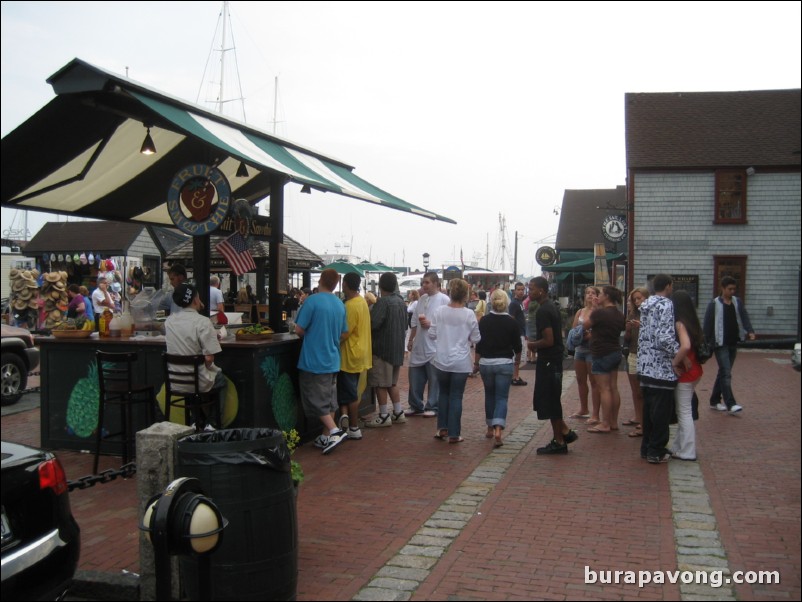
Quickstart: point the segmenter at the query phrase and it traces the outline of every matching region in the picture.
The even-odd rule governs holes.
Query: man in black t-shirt
[[[563,348],[560,312],[548,297],[548,281],[542,277],[536,277],[529,282],[530,300],[540,304],[535,317],[536,327],[533,335],[535,340],[528,342],[528,349],[537,352],[535,386],[533,400],[533,407],[537,412],[538,418],[542,420],[550,420],[553,431],[553,440],[547,445],[536,450],[538,455],[564,454],[568,453],[568,444],[578,440],[578,435],[568,427],[563,419],[561,400]]]

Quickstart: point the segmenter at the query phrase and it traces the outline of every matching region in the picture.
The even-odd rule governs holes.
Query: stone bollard
[[[136,433],[137,485],[137,493],[139,501],[138,520],[140,525],[148,502],[152,497],[163,492],[175,477],[176,441],[195,432],[193,428],[169,422],[160,422]],[[146,540],[144,532],[140,532],[140,600],[156,601],[156,583],[155,558],[152,544]],[[172,584],[172,599],[179,599],[179,578],[177,558],[171,558]]]

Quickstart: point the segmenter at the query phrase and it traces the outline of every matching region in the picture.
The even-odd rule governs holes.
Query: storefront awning
[[[565,272],[585,272],[594,270],[595,260],[592,252],[588,252],[588,258],[578,259],[571,261],[559,263],[543,267],[542,270],[546,272],[564,273]],[[614,253],[607,253],[606,258],[607,262],[623,259],[627,256],[623,253],[618,254]]]
[[[280,173],[289,181],[452,224],[454,220],[404,201],[357,176],[347,164],[178,99],[75,59],[48,80],[58,96],[2,140],[2,205],[92,218],[172,225],[166,206],[167,189],[177,171],[186,166],[201,163],[215,166],[228,178],[233,198],[244,198],[254,204],[270,194],[269,178]],[[158,153],[148,156],[139,153],[148,125]],[[235,176],[242,161],[248,167],[248,177]]]

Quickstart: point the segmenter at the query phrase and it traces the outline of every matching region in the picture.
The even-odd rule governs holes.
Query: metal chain
[[[37,387],[31,387],[18,392],[22,395],[29,393],[38,392],[39,392],[41,388],[40,386],[35,386]],[[28,377],[33,376],[39,376],[41,372],[30,372],[29,374],[28,372]]]
[[[133,476],[136,472],[136,462],[131,462],[124,465],[119,469],[110,469],[103,471],[97,475],[89,475],[81,478],[75,481],[68,481],[68,490],[72,491],[76,489],[87,489],[99,483],[108,483],[120,477],[127,479]]]

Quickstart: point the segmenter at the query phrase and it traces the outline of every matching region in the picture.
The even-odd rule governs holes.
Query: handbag
[[[576,347],[581,345],[583,339],[584,333],[583,324],[579,324],[570,330],[566,338],[566,346],[569,352],[575,351]]]
[[[696,351],[697,359],[701,365],[708,361],[713,354],[713,349],[711,345],[704,339],[698,346]]]

